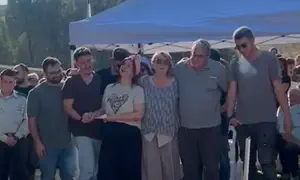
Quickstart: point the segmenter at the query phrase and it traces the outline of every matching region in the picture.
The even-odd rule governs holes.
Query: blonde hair
[[[161,52],[157,52],[152,56],[151,60],[151,64],[153,64],[155,60],[156,61],[158,59],[167,59],[169,61],[169,65],[167,75],[172,75],[172,71],[174,63],[173,64],[172,56],[167,52],[159,51]],[[154,69],[151,70],[155,73]]]

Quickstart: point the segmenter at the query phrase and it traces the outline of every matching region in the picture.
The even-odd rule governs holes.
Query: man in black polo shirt
[[[101,124],[101,120],[88,120],[88,123],[86,120],[93,117],[93,113],[101,108],[101,94],[99,93],[101,90],[101,77],[97,74],[93,73],[92,68],[92,57],[91,52],[88,48],[80,47],[74,51],[74,58],[78,71],[78,75],[73,75],[67,79],[62,90],[63,94],[65,111],[69,116],[70,129],[77,145],[79,158],[79,168],[80,172],[79,176],[79,180],[95,180],[97,176],[98,166],[98,160],[100,151],[101,143],[97,136],[100,129],[99,125]],[[87,114],[90,117],[86,117]]]

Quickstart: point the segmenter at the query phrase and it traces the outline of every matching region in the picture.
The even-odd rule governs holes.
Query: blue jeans
[[[74,137],[75,142],[78,149],[79,170],[79,176],[78,180],[95,180],[97,179],[98,167],[98,161],[100,153],[101,143],[101,141],[87,137],[81,136],[76,136],[78,137]]]
[[[40,162],[41,180],[51,180],[55,179],[56,171],[57,167],[60,171],[60,178],[63,180],[73,180],[73,178],[75,171],[75,156],[74,158],[75,152],[75,146],[71,143],[68,147],[64,148],[59,148],[45,147],[46,149],[46,156],[41,159]]]

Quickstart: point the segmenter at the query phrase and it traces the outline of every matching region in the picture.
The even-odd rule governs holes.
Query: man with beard
[[[34,141],[34,147],[40,161],[39,161],[41,173],[41,180],[55,180],[56,168],[60,169],[60,177],[64,180],[72,180],[75,168],[74,156],[75,148],[71,142],[71,135],[68,128],[68,118],[64,111],[62,94],[61,90],[63,85],[62,82],[62,70],[60,61],[57,59],[52,57],[48,57],[43,61],[42,66],[46,80],[30,91],[28,96],[27,107],[27,112],[29,120],[29,129]]]
[[[17,74],[16,75],[16,85],[14,89],[15,90],[20,93],[24,94],[27,98],[27,96],[29,92],[34,86],[33,86],[29,83],[28,76],[29,70],[27,66],[25,64],[21,63],[13,67],[13,70],[15,70]],[[35,171],[37,167],[37,158],[35,152],[34,154],[33,145],[33,141],[31,136],[29,135],[26,140],[27,142],[23,144],[27,147],[23,147],[25,156],[28,157],[27,165],[27,169],[31,180],[34,180],[35,175]]]
[[[17,73],[16,79],[16,83],[15,90],[21,93],[22,93],[27,96],[29,92],[34,86],[31,85],[28,80],[29,69],[28,68],[26,65],[21,63],[15,66],[14,65],[13,71],[14,69]]]

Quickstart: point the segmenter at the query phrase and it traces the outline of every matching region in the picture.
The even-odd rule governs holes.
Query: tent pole
[[[87,0],[87,18],[90,18],[92,15],[91,4],[90,0]]]
[[[85,18],[90,18],[92,15],[91,3],[90,0],[87,0],[87,17]],[[73,53],[75,49],[74,48],[71,44],[70,47],[70,62],[71,68],[74,68],[73,58],[71,57],[73,57]]]
[[[144,53],[144,45],[140,43],[138,43],[138,54],[143,55]]]

